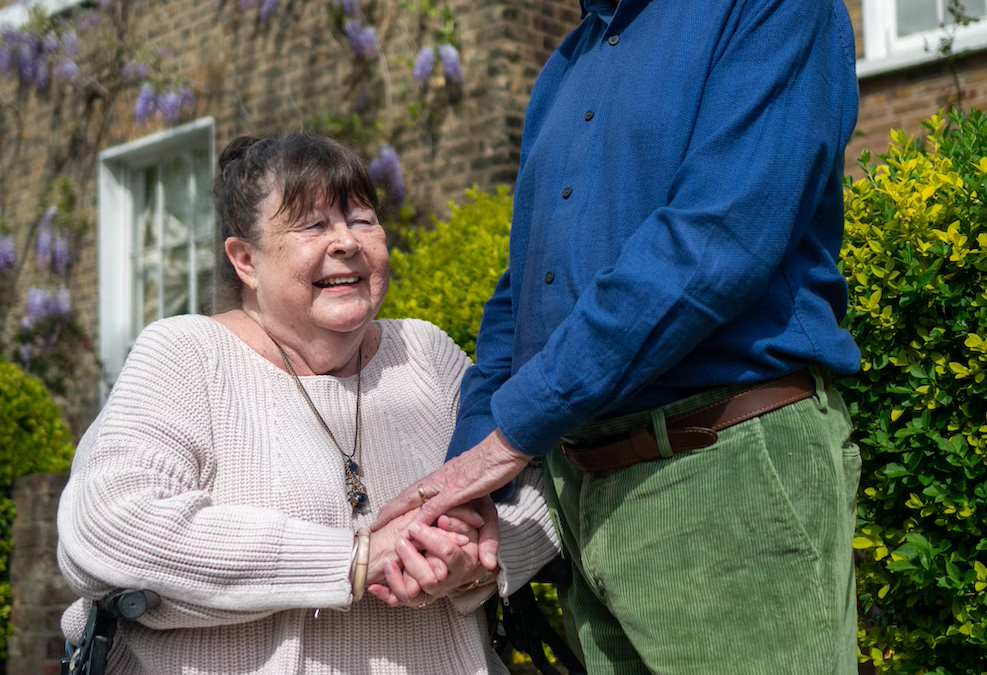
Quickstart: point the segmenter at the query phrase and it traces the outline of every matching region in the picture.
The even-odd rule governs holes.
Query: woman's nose
[[[360,246],[349,227],[345,223],[341,223],[334,226],[330,232],[331,238],[328,250],[328,255],[351,255],[360,250]]]

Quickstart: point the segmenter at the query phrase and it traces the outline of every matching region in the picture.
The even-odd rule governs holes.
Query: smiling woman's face
[[[310,213],[294,219],[287,212],[278,213],[281,203],[281,190],[272,190],[261,205],[262,237],[252,254],[257,308],[268,325],[277,324],[300,335],[319,329],[343,333],[366,329],[375,317],[385,297],[389,282],[389,259],[385,235],[373,208],[351,200],[345,213],[337,199],[330,204],[321,203]]]

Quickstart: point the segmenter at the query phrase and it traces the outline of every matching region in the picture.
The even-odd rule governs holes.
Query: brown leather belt
[[[802,370],[780,378],[764,382],[666,420],[666,434],[673,453],[709,447],[717,441],[719,431],[811,396],[816,393],[816,382],[809,370]],[[580,442],[567,438],[561,439],[561,452],[570,463],[581,470],[594,473],[625,467],[639,462],[661,459],[662,455],[651,424],[642,424],[630,429],[627,434],[602,443]],[[828,372],[821,368],[824,383],[828,385]]]

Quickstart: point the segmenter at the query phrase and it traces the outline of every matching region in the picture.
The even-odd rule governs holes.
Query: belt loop
[[[664,410],[659,406],[650,410],[654,434],[657,446],[660,453],[663,458],[671,458],[674,453],[671,446],[667,432],[666,421]]]
[[[826,384],[821,367],[815,366],[810,366],[809,371],[815,381],[816,395],[818,406],[821,412],[826,412],[829,406],[828,397],[826,390]]]

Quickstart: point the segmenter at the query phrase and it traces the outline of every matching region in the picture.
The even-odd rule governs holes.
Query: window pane
[[[147,168],[143,172],[143,197],[141,203],[140,223],[139,225],[141,237],[137,245],[141,248],[150,248],[156,246],[158,240],[155,219],[155,215],[157,208],[158,171],[156,166]]]
[[[164,285],[163,316],[168,317],[189,312],[189,268],[188,263],[189,249],[188,244],[165,249],[164,254]]]
[[[202,314],[210,314],[212,307],[212,286],[214,262],[214,253],[212,247],[207,245],[196,249],[196,277],[198,306],[195,311]]]
[[[191,210],[189,188],[189,168],[187,160],[182,154],[165,160],[162,164],[162,180],[164,192],[162,244],[166,246],[186,242],[189,236],[191,215]]]
[[[897,18],[897,31],[898,37],[903,37],[914,33],[932,30],[938,27],[939,22],[938,13],[938,0],[896,0]]]
[[[208,151],[197,151],[192,153],[192,158],[195,194],[194,221],[194,230],[196,238],[207,238],[211,240],[213,235],[213,205],[211,195],[212,169]]]
[[[158,253],[155,249],[142,254],[142,266],[140,277],[141,289],[139,299],[143,305],[140,314],[142,318],[140,329],[159,318],[160,296],[158,277],[158,267],[157,263]]]

